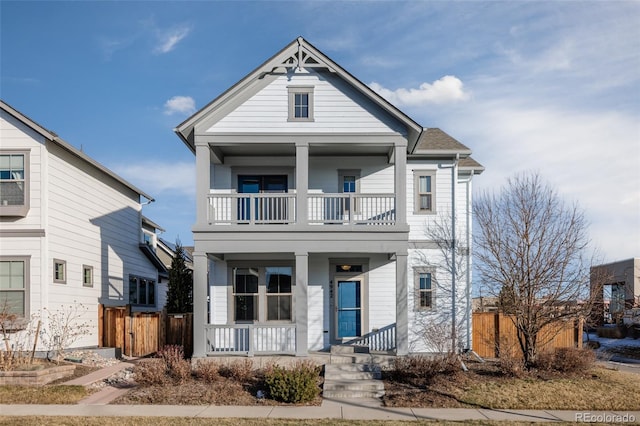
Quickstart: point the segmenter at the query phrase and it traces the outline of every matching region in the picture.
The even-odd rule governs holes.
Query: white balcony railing
[[[391,194],[370,194],[343,193],[339,194],[309,194],[309,223],[316,224],[356,224],[379,225],[395,225],[395,196]]]
[[[320,224],[355,224],[378,225],[393,225],[396,221],[396,199],[394,194],[363,194],[351,193],[329,194],[308,194],[308,218],[301,220],[297,219],[296,198],[295,194],[287,193],[261,193],[257,194],[208,194],[208,202],[207,219],[209,224],[293,224],[297,223]]]
[[[260,193],[258,194],[209,194],[208,199],[208,222],[218,224],[284,224],[295,223],[296,219],[295,204],[295,194],[281,193]]]
[[[236,324],[234,325],[205,325],[206,355],[218,355],[245,354],[251,356],[255,354],[296,354],[296,324],[270,325]]]

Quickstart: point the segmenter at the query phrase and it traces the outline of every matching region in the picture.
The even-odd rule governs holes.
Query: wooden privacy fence
[[[184,346],[185,355],[189,357],[192,353],[192,314],[166,314],[166,312],[131,312],[131,305],[114,307],[99,305],[98,313],[99,335],[99,347],[110,347],[119,348],[123,355],[137,357],[153,354],[166,345],[171,344]]]
[[[498,357],[501,351],[508,353],[512,356],[521,356],[515,325],[510,316],[495,312],[483,312],[481,313],[473,313],[473,349],[479,356],[491,358]],[[538,350],[542,351],[551,349],[567,347],[582,347],[582,320],[578,321],[562,322],[543,327],[538,336]]]

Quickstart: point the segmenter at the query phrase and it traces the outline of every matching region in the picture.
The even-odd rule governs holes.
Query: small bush
[[[430,378],[439,374],[451,374],[460,370],[460,366],[455,356],[444,355],[444,356],[429,357],[423,356],[415,356],[399,357],[395,359],[392,372],[391,372],[396,381],[407,382],[417,378]]]
[[[236,361],[222,366],[219,370],[220,375],[229,378],[233,379],[239,382],[244,383],[248,382],[254,377],[253,366],[253,361],[246,359],[242,361]]]
[[[178,345],[165,345],[162,349],[158,351],[157,356],[162,359],[163,359],[169,369],[172,369],[173,365],[178,363],[184,359],[184,354],[183,347]]]
[[[524,365],[524,361],[508,353],[501,355],[498,360],[498,364],[500,371],[504,376],[513,377],[521,377],[525,372]]]
[[[536,368],[543,371],[556,371],[564,373],[575,373],[587,371],[592,367],[595,361],[595,355],[593,351],[588,349],[568,348],[557,348],[557,349],[539,354],[536,360]]]
[[[144,386],[147,385],[159,385],[166,384],[168,380],[166,362],[162,359],[149,359],[147,360],[142,360],[136,364],[133,370],[134,378],[137,383]]]
[[[273,399],[289,403],[307,402],[312,400],[319,394],[318,380],[320,369],[313,364],[308,362],[302,362],[295,364],[290,370],[277,365],[269,367],[265,373],[265,381],[269,395]]]
[[[219,365],[216,363],[211,361],[201,360],[196,363],[193,370],[195,377],[207,383],[212,383],[216,381],[220,378]]]

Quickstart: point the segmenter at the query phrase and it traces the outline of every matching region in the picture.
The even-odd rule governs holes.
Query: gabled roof
[[[465,157],[467,158],[460,159],[458,163],[459,170],[467,170],[471,171],[475,174],[480,174],[486,169],[481,164],[471,157]]]
[[[154,198],[122,178],[118,175],[59,137],[52,131],[46,129],[28,117],[1,100],[0,101],[0,108],[48,140],[64,149],[73,155],[89,164],[117,181],[129,189],[148,200],[154,201]]]
[[[471,151],[469,148],[438,128],[424,128],[415,147],[414,154],[453,154],[470,155]]]
[[[198,122],[204,119],[212,112],[234,97],[239,95],[258,80],[268,75],[281,75],[284,69],[297,67],[308,68],[324,68],[337,75],[401,122],[407,126],[409,144],[408,151],[412,152],[422,130],[421,126],[408,116],[340,66],[302,37],[298,37],[288,45],[250,73],[237,83],[179,125],[174,130],[188,147],[195,153],[194,136],[194,128]]]

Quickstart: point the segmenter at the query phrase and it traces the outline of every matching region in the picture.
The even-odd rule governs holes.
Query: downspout
[[[472,171],[466,183],[466,245],[467,249],[466,270],[466,316],[467,314],[466,323],[466,351],[472,351],[471,332],[471,316],[472,318],[471,309],[471,210],[471,186],[473,175]]]

